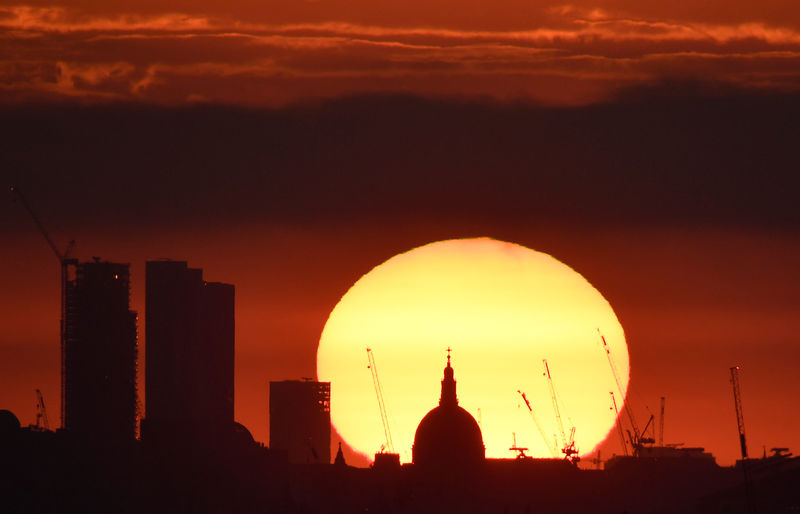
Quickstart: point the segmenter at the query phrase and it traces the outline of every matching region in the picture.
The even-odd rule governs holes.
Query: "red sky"
[[[585,104],[609,98],[626,88],[666,81],[710,81],[723,85],[770,91],[797,91],[800,66],[800,10],[793,0],[756,1],[661,1],[497,2],[436,2],[328,0],[292,2],[213,1],[103,2],[69,0],[61,3],[41,2],[0,4],[0,83],[6,103],[27,100],[134,101],[173,104],[204,102],[273,106],[306,98],[370,92],[402,92],[441,97],[483,97],[531,100],[548,104]]]
[[[800,390],[796,377],[800,274],[794,266],[800,256],[800,240],[784,234],[699,230],[587,230],[569,226],[529,227],[507,225],[491,234],[550,252],[585,275],[610,300],[628,336],[632,370],[631,400],[642,425],[649,411],[657,413],[659,396],[667,397],[665,440],[709,448],[723,464],[730,464],[737,455],[738,445],[728,366],[742,365],[743,401],[751,453],[760,454],[762,446],[800,447],[800,422],[792,406]],[[206,278],[237,284],[236,416],[260,441],[268,441],[266,382],[315,375],[315,346],[328,314],[349,285],[376,264],[402,250],[437,239],[482,233],[453,232],[460,223],[449,222],[383,227],[367,223],[344,226],[242,226],[231,234],[218,230],[118,234],[94,231],[76,232],[82,257],[97,253],[111,259],[133,262],[133,307],[140,312],[140,335],[143,331],[144,260],[166,256],[189,259],[192,265],[204,267]],[[51,424],[58,420],[57,264],[31,226],[29,231],[14,238],[13,252],[3,254],[3,310],[6,321],[0,348],[3,353],[0,405],[17,413],[24,423],[34,422],[34,389],[41,387],[49,404]],[[620,451],[613,431],[602,450],[606,457]],[[17,214],[19,224],[28,223],[22,212]],[[604,355],[598,351],[597,361],[604,365]]]
[[[259,440],[267,441],[266,382],[314,375],[314,349],[328,313],[351,284],[371,268],[395,254],[438,239],[487,235],[547,252],[579,271],[607,297],[619,316],[630,343],[634,405],[642,419],[667,396],[666,440],[710,448],[724,464],[732,463],[738,449],[728,367],[741,364],[745,419],[753,454],[763,445],[800,448],[800,415],[796,414],[800,288],[800,211],[797,207],[797,136],[800,132],[800,8],[795,0],[705,1],[453,2],[326,0],[298,1],[81,1],[11,3],[0,1],[0,169],[2,183],[18,183],[61,243],[75,237],[81,259],[98,256],[133,264],[133,302],[143,321],[144,260],[165,256],[205,268],[207,279],[237,284],[237,416]],[[36,388],[43,389],[53,424],[58,421],[57,264],[20,206],[0,201],[0,324],[0,405],[32,423]],[[613,438],[603,454],[619,451]]]

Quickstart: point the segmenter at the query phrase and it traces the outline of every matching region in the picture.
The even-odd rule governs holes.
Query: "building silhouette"
[[[189,268],[186,262],[163,260],[146,262],[146,338],[145,387],[146,417],[142,424],[142,440],[159,445],[182,446],[208,445],[234,432],[234,337],[235,329],[234,306],[235,291],[233,285],[204,281],[202,269]]]
[[[570,514],[618,514],[622,512],[697,513],[746,513],[755,508],[762,513],[785,513],[798,511],[797,483],[800,478],[800,459],[777,447],[773,456],[747,460],[751,482],[745,482],[743,462],[723,469],[697,447],[681,453],[654,448],[649,454],[610,459],[604,469],[581,469],[567,459],[520,457],[501,459],[483,458],[483,445],[473,419],[459,413],[453,368],[445,367],[440,404],[424,417],[416,432],[413,464],[378,462],[369,469],[347,466],[340,445],[334,464],[325,463],[328,444],[316,445],[314,437],[329,439],[331,425],[318,422],[329,418],[330,384],[306,381],[271,382],[272,437],[276,446],[293,431],[300,438],[288,441],[298,449],[301,463],[320,462],[315,465],[287,465],[290,447],[277,451],[255,442],[244,426],[234,425],[234,436],[222,445],[224,458],[206,452],[178,453],[162,452],[163,448],[139,440],[117,453],[62,431],[53,432],[32,426],[23,428],[14,413],[0,409],[0,512],[79,512],[88,514],[112,512],[141,512],[191,514],[251,513],[324,514],[344,512],[515,514],[539,512]]]
[[[474,418],[464,409],[459,406],[456,391],[456,383],[448,349],[447,364],[444,370],[444,377],[441,383],[441,393],[439,405],[427,413],[420,422],[417,428],[412,449],[412,460],[415,465],[428,468],[440,468],[444,467],[464,469],[482,464],[485,458],[485,449],[480,428]]]
[[[70,275],[65,282],[63,374],[64,386],[64,428],[74,434],[86,437],[99,444],[114,444],[134,441],[136,433],[137,404],[136,372],[137,342],[136,313],[130,310],[129,265],[97,261],[71,264]]]
[[[331,425],[330,420],[330,382],[304,381],[274,381],[269,383],[270,449],[286,452],[289,463],[318,463],[327,464],[331,463],[330,440]]]

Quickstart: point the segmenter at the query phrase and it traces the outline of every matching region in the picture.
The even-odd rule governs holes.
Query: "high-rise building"
[[[136,370],[137,344],[136,313],[130,310],[129,265],[97,261],[70,264],[70,276],[65,282],[63,371],[64,391],[64,428],[72,433],[90,438],[95,442],[113,444],[134,441],[136,432]]]
[[[145,400],[146,416],[142,426],[142,440],[168,444],[207,444],[217,437],[226,435],[234,429],[234,285],[203,281],[202,269],[189,268],[186,262],[163,260],[146,262],[146,308]]]
[[[270,448],[287,452],[289,463],[330,463],[331,459],[330,443],[331,439],[330,406],[330,382],[304,381],[282,381],[270,382],[269,401]]]

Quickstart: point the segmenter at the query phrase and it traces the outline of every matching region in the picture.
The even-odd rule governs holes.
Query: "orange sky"
[[[583,274],[613,305],[630,344],[634,404],[641,418],[667,396],[666,441],[707,447],[728,464],[738,452],[728,366],[741,364],[745,419],[754,455],[762,445],[800,447],[800,417],[791,409],[800,393],[796,376],[800,322],[800,212],[797,208],[797,135],[800,129],[800,11],[796,0],[529,2],[319,0],[287,2],[240,0],[0,2],[0,187],[15,182],[26,192],[60,243],[77,238],[79,258],[99,256],[132,264],[133,301],[143,323],[144,260],[169,256],[205,269],[207,279],[237,284],[237,416],[259,440],[267,441],[266,381],[314,375],[315,347],[328,313],[353,282],[377,264],[402,251],[439,239],[485,235],[545,251]],[[58,265],[18,204],[0,201],[0,324],[0,408],[11,408],[26,423],[33,421],[34,389],[42,388],[55,425],[58,419]],[[612,440],[603,454],[619,451]]]
[[[540,228],[507,225],[492,235],[549,251],[590,279],[612,304],[626,332],[631,356],[631,401],[643,426],[649,410],[657,414],[659,396],[667,396],[665,441],[709,448],[722,464],[730,464],[737,455],[738,445],[728,366],[742,364],[743,405],[751,453],[759,455],[762,447],[785,446],[800,449],[800,421],[792,407],[800,391],[796,378],[800,276],[795,265],[800,256],[800,241],[789,235],[707,230],[589,231],[567,226]],[[203,266],[207,278],[237,284],[236,419],[246,425],[260,441],[268,441],[266,382],[315,375],[316,345],[328,314],[350,285],[374,265],[403,250],[433,240],[453,236],[459,223],[444,221],[437,224],[385,227],[366,223],[336,227],[245,225],[230,234],[219,231],[115,234],[101,231],[76,232],[82,259],[95,254],[132,263],[133,307],[140,312],[139,332],[143,335],[144,260],[161,257],[188,258],[193,266]],[[34,421],[34,389],[42,388],[53,424],[58,421],[57,264],[31,226],[29,232],[13,237],[13,251],[2,253],[3,329],[0,345],[3,361],[0,376],[0,407],[16,411],[24,425]],[[614,432],[601,450],[606,457],[620,450]],[[436,384],[432,384],[431,408],[437,403]],[[332,401],[336,402],[336,384],[332,385]],[[17,213],[20,224],[29,220]]]
[[[711,82],[718,86],[773,91],[797,91],[800,71],[800,9],[794,0],[754,1],[629,1],[529,2],[441,1],[435,2],[328,0],[293,2],[214,1],[102,2],[70,0],[66,2],[5,3],[0,6],[0,85],[5,103],[31,100],[132,101],[174,104],[205,102],[274,106],[301,99],[371,92],[403,92],[433,96],[485,97],[530,100],[552,104],[584,104],[606,99],[632,87],[662,82],[685,81]]]

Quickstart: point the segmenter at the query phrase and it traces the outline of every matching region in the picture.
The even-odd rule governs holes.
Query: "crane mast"
[[[520,394],[529,411],[530,416],[534,422],[546,446],[552,457],[558,457],[554,449],[550,444],[546,435],[536,415],[533,410],[531,405],[525,393],[520,390],[516,391]]]
[[[731,382],[733,389],[737,421],[740,446],[742,458],[743,460],[748,458],[745,433],[742,408],[739,376],[740,366],[735,366],[730,368]]]
[[[561,440],[562,446],[561,451],[568,460],[577,462],[578,458],[574,440],[575,427],[571,427],[570,438],[568,441],[566,436],[555,390],[548,363],[546,359],[543,359],[544,368],[551,396],[554,411]]]
[[[663,446],[664,434],[664,423],[665,401],[665,397],[662,396],[660,399],[660,421],[658,441],[658,446]]]
[[[559,408],[555,391],[547,360],[543,358],[543,362],[545,370],[545,377],[546,377],[551,395],[551,399],[556,419],[557,426],[563,447],[566,448],[567,443]]]
[[[628,451],[624,433],[623,428],[620,422],[619,417],[619,413],[617,405],[615,399],[613,391],[610,391],[610,394],[612,402],[612,408],[615,412],[616,424],[619,431],[620,441],[625,455],[628,456]]]
[[[28,203],[19,188],[13,185],[9,188],[26,210],[45,239],[48,245],[59,261],[61,267],[60,286],[60,326],[59,331],[61,362],[60,420],[62,429],[66,427],[66,360],[65,348],[66,344],[66,305],[67,289],[69,278],[69,267],[77,265],[77,260],[69,257],[76,241],[71,240],[64,252],[60,252],[38,216]]]
[[[385,438],[385,447],[389,452],[394,453],[393,441],[391,436],[387,413],[380,384],[376,365],[372,349],[368,348],[366,350],[368,358],[368,367],[371,371],[373,383],[378,403],[381,419],[383,426]]]
[[[524,452],[529,449],[526,447],[520,447],[517,445],[515,432],[512,432],[512,445],[508,451],[517,452],[517,459],[523,459],[527,457]]]
[[[746,507],[748,514],[755,514],[757,511],[754,497],[753,496],[753,486],[750,475],[751,471],[748,465],[748,458],[744,424],[739,376],[740,366],[734,366],[730,368],[731,382],[733,389],[739,439],[742,458],[741,467],[744,477]]]
[[[644,442],[641,438],[641,434],[639,430],[633,414],[627,401],[623,407],[633,431],[631,436],[634,452],[634,453],[638,452],[639,446]],[[624,393],[616,366],[605,338],[598,330],[602,341],[604,351],[605,351],[618,391],[624,398]]]
[[[49,430],[49,423],[46,411],[45,403],[41,391],[38,389],[36,389],[37,400],[36,407],[36,425],[37,429],[42,430]]]

